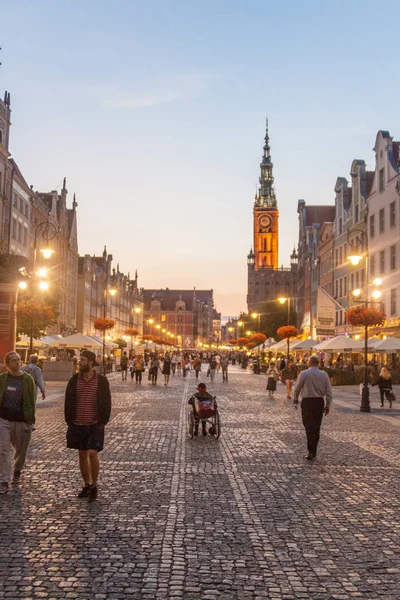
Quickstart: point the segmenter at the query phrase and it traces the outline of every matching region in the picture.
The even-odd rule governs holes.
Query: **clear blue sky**
[[[64,0],[17,0],[2,5],[0,92],[10,90],[13,112],[11,151],[29,183],[42,192],[58,188],[66,175],[68,191],[77,195],[80,253],[100,254],[105,243],[124,272],[138,270],[140,283],[144,287],[214,288],[218,308],[225,316],[244,309],[247,281],[246,258],[252,239],[252,207],[262,151],[265,116],[269,116],[272,157],[280,215],[280,263],[286,265],[297,236],[297,200],[303,197],[307,203],[333,203],[336,176],[348,176],[353,158],[363,158],[373,167],[372,149],[378,129],[388,129],[395,139],[400,139],[398,2],[377,3],[367,0],[208,1]]]

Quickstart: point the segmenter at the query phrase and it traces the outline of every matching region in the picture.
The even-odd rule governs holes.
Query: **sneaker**
[[[91,490],[91,485],[87,483],[86,483],[77,497],[80,498],[84,498],[88,497],[89,493],[90,488]]]
[[[12,481],[18,483],[20,480],[21,475],[21,471],[15,470],[13,474]]]
[[[99,488],[90,486],[88,496],[89,502],[94,502],[97,498],[98,493],[98,489]]]
[[[0,483],[0,494],[4,494],[8,492],[9,488],[9,484],[7,482],[4,482]]]

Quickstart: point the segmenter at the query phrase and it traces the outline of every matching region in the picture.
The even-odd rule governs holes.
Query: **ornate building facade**
[[[260,166],[259,190],[256,194],[253,209],[253,246],[247,258],[248,270],[248,284],[247,303],[249,312],[255,310],[261,303],[276,301],[279,296],[291,297],[295,296],[297,273],[297,255],[294,250],[291,259],[291,264],[289,268],[279,267],[278,245],[279,241],[279,214],[274,187],[273,166],[270,150],[268,124],[267,120],[262,159]]]

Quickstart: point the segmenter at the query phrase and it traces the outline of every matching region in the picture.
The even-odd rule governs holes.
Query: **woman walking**
[[[159,370],[160,366],[160,362],[156,354],[152,360],[151,360],[149,372],[150,372],[151,380],[152,385],[157,385],[158,370]]]
[[[287,399],[291,399],[291,392],[294,380],[298,379],[297,378],[297,369],[292,360],[289,360],[287,364],[282,371],[282,379],[285,383],[287,388]]]
[[[142,381],[142,374],[144,370],[144,360],[142,356],[139,356],[135,358],[133,367],[135,375],[135,383],[141,385]]]
[[[171,372],[171,360],[169,354],[167,353],[164,358],[163,367],[162,373],[164,374],[164,384],[166,387],[169,383],[169,380]]]
[[[267,375],[267,385],[266,389],[269,392],[268,397],[274,398],[274,393],[276,390],[276,382],[278,381],[279,377],[279,372],[275,365],[275,362],[270,362],[266,375]]]
[[[387,368],[383,367],[378,377],[377,384],[379,388],[381,401],[381,407],[384,407],[384,396],[389,402],[390,409],[392,407],[392,403],[393,399],[392,394],[392,380],[391,375]]]

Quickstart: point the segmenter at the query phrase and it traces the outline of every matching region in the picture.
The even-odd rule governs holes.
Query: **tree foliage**
[[[58,312],[53,304],[44,299],[24,298],[17,303],[17,332],[30,335],[32,324],[33,326],[33,337],[38,338],[45,332],[46,328],[57,323]]]

